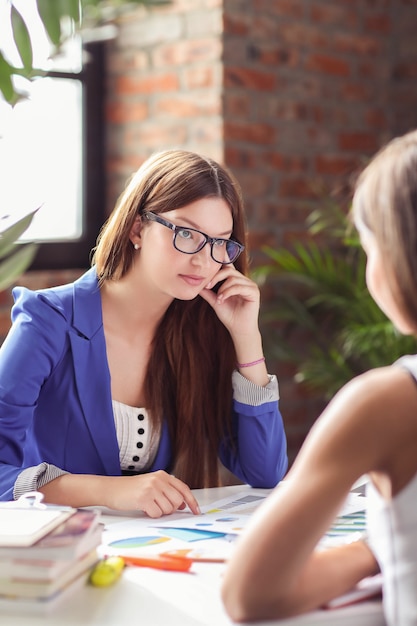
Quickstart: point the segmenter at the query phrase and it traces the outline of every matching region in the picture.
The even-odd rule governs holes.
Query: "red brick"
[[[393,72],[393,76],[397,81],[398,79],[415,80],[417,77],[417,61],[414,59],[408,61],[404,61],[394,65]]]
[[[384,129],[388,128],[388,118],[387,113],[382,109],[378,109],[374,108],[368,110],[365,114],[364,118],[368,126],[381,129]]]
[[[302,18],[305,14],[305,3],[299,0],[253,0],[254,11],[258,14],[264,14],[269,16],[290,17],[297,19]]]
[[[285,153],[275,152],[266,152],[263,160],[266,167],[270,167],[274,170],[285,172],[294,173],[302,172],[306,170],[308,166],[308,159],[305,157],[297,154],[293,155]]]
[[[341,59],[329,56],[318,54],[313,54],[308,57],[306,64],[306,69],[318,71],[323,73],[341,77],[345,77],[350,75],[351,71],[349,63]]]
[[[286,202],[279,198],[274,202],[262,201],[257,212],[257,217],[261,223],[268,223],[266,224],[276,223],[281,225],[291,223],[305,223],[305,222],[311,211],[310,207],[290,201]]]
[[[264,197],[271,190],[271,179],[270,175],[258,170],[247,170],[244,175],[239,177],[240,183],[245,197],[247,191],[251,196],[260,197]]]
[[[264,91],[271,91],[277,89],[277,79],[275,73],[258,70],[242,67],[229,67],[231,66],[225,68],[224,77],[224,84],[225,88],[237,86],[243,88]]]
[[[154,105],[153,111],[157,115],[165,115],[173,117],[195,117],[203,115],[220,115],[221,111],[220,101],[220,97],[215,96],[203,97],[190,93],[188,94],[162,98]]]
[[[378,38],[365,35],[360,32],[354,32],[348,33],[344,32],[335,34],[332,44],[332,47],[335,53],[359,55],[373,56],[374,58],[378,58],[383,49],[383,42]]]
[[[273,234],[269,231],[254,230],[253,228],[249,230],[249,248],[252,253],[257,250],[261,250],[262,246],[275,247],[275,238]]]
[[[266,145],[275,143],[276,139],[276,133],[274,127],[268,124],[245,122],[237,122],[225,121],[224,128],[224,135],[226,140],[237,140],[242,142]]]
[[[226,93],[223,99],[224,103],[224,112],[225,118],[240,119],[246,120],[250,114],[253,103],[253,99],[249,93],[241,93]]]
[[[381,33],[386,35],[390,33],[392,29],[392,21],[389,15],[385,14],[378,15],[373,15],[365,18],[364,23],[365,32],[373,31],[374,32]]]
[[[212,37],[210,38],[191,40],[185,40],[164,45],[157,48],[152,52],[153,65],[157,68],[173,66],[182,66],[193,63],[220,60],[222,48],[221,42],[218,37]]]
[[[343,176],[355,170],[358,164],[358,159],[346,157],[338,155],[321,155],[316,157],[315,166],[316,171],[320,174],[328,174],[338,176]]]
[[[203,88],[220,88],[220,81],[217,74],[221,75],[221,68],[217,73],[212,63],[205,67],[197,66],[199,67],[185,67],[183,76],[184,80],[184,86],[186,90],[189,90]]]
[[[304,120],[309,118],[309,107],[308,103],[297,100],[287,100],[283,98],[277,99],[275,95],[268,100],[266,108],[266,113],[270,116],[284,120]]]
[[[204,119],[201,123],[195,123],[187,128],[187,141],[194,145],[189,149],[194,149],[198,152],[202,151],[202,146],[205,144],[215,144],[216,147],[220,146],[223,138],[223,126],[220,120],[212,120],[209,125]]]
[[[280,195],[283,197],[310,199],[316,199],[316,187],[317,181],[304,178],[287,178],[280,184]]]
[[[107,54],[106,59],[107,75],[121,74],[125,74],[130,72],[139,70],[142,71],[149,68],[149,59],[147,54],[143,51],[121,51],[117,54]]]
[[[276,25],[270,24],[271,20],[268,20],[264,27],[265,32],[256,32],[257,22],[253,27],[253,36],[262,37],[266,36],[273,37],[282,43],[286,43],[298,47],[309,50],[325,50],[332,49],[331,44],[331,40],[325,30],[309,23],[295,22],[289,22],[283,21]]]
[[[111,103],[109,102],[106,107],[106,117],[107,123],[114,124],[123,124],[143,120],[147,118],[149,112],[147,103],[141,102],[119,102]]]
[[[252,44],[248,45],[248,56],[250,59],[266,65],[273,65],[278,68],[281,67],[296,67],[300,61],[300,53],[297,49],[269,43],[257,42]]]
[[[326,26],[331,25],[342,25],[344,29],[351,28],[358,28],[360,22],[358,12],[351,6],[344,6],[339,3],[332,4],[328,3],[317,4],[311,3],[313,5],[310,10],[310,14],[312,21]]]
[[[225,150],[225,161],[227,165],[231,168],[246,168],[255,169],[259,164],[259,158],[257,154],[252,150],[239,147],[232,146],[227,143]]]
[[[358,152],[375,152],[379,146],[376,136],[374,134],[365,132],[341,132],[338,140],[339,146],[342,150],[352,150]]]
[[[144,94],[163,93],[175,91],[179,88],[178,76],[172,72],[167,74],[159,74],[146,77],[141,77],[139,74],[136,78],[128,76],[122,76],[117,79],[116,84],[117,93],[121,95],[136,94]]]
[[[341,85],[340,94],[344,101],[372,101],[372,95],[374,91],[374,86],[367,83],[351,82],[345,82]]]
[[[137,150],[137,146],[145,145],[150,148],[158,150],[184,144],[187,136],[187,128],[186,124],[164,125],[155,121],[147,124],[143,124],[137,129],[131,129],[126,134],[125,151],[133,150],[133,154]]]
[[[244,36],[248,35],[250,30],[251,20],[249,15],[244,15],[230,14],[224,11],[223,22],[224,32],[230,35],[235,35]]]

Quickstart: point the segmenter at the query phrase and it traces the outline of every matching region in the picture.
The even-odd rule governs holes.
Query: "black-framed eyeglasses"
[[[177,251],[187,254],[194,254],[200,251],[207,243],[210,244],[211,258],[216,262],[222,264],[229,264],[234,262],[244,249],[243,245],[231,239],[213,238],[198,230],[184,226],[177,226],[154,213],[149,211],[142,214],[146,219],[156,222],[168,228],[173,231],[173,245]]]

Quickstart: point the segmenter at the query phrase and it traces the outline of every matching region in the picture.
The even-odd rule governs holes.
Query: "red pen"
[[[187,572],[190,570],[193,560],[185,557],[178,557],[158,556],[138,557],[126,555],[119,555],[123,560],[126,565],[154,568],[164,570],[183,572]]]

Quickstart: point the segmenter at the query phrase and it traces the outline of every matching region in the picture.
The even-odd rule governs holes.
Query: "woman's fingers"
[[[135,482],[135,489],[139,489],[138,500],[138,507],[151,517],[155,518],[172,513],[179,509],[184,509],[187,505],[194,514],[200,514],[200,509],[196,499],[189,488],[185,483],[161,470],[159,471],[139,476]]]

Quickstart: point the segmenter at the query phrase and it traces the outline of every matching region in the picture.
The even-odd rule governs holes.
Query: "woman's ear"
[[[141,247],[141,234],[143,225],[142,220],[142,216],[137,215],[135,219],[134,223],[131,229],[129,238],[133,245],[136,250]]]

